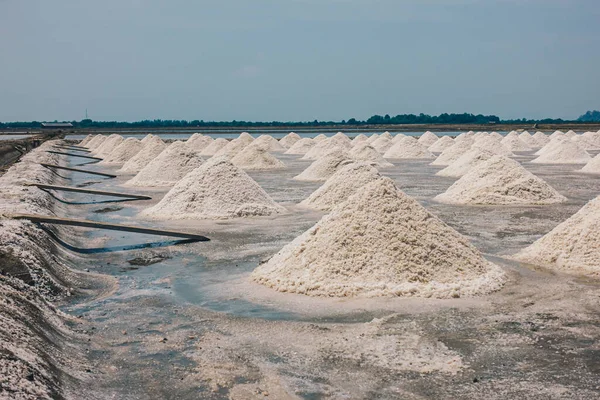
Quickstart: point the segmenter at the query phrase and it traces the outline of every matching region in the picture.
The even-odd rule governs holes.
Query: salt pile
[[[586,150],[600,150],[600,135],[595,132],[585,132],[584,134],[575,136],[571,138],[571,142],[572,141],[576,143],[581,147]]]
[[[386,136],[382,135],[381,136],[369,144],[374,148],[381,154],[383,154],[392,147],[393,143],[392,144],[392,139]]]
[[[427,131],[418,139],[419,143],[427,148],[434,144],[439,138],[433,133],[429,131]]]
[[[102,157],[106,156],[111,153],[114,149],[124,141],[123,137],[117,134],[112,134],[105,139],[102,143],[95,148],[94,154]]]
[[[311,148],[315,146],[318,142],[313,139],[309,138],[302,138],[289,148],[284,154],[290,154],[305,155]]]
[[[268,152],[267,148],[268,144],[259,142],[257,138],[254,142],[247,146],[234,157],[231,160],[232,164],[245,170],[269,170],[285,168],[285,164]]]
[[[483,150],[491,152],[495,154],[503,155],[509,157],[514,156],[511,150],[504,145],[498,138],[494,136],[489,135],[487,136],[483,136],[475,139],[473,144],[471,148]]]
[[[431,164],[432,165],[445,166],[449,165],[469,150],[474,142],[474,138],[466,137],[459,141],[455,140],[455,143],[451,146],[445,149]]]
[[[357,191],[363,188],[372,181],[382,178],[376,169],[367,163],[358,162],[344,166],[337,171],[319,188],[306,199],[300,203],[300,205],[312,208],[329,211],[337,205],[342,203]]]
[[[562,137],[566,134],[565,133],[559,130],[557,130],[548,137],[551,139],[553,139],[558,137]]]
[[[504,139],[503,138],[503,136],[497,132],[493,132],[488,135],[496,138],[500,140]]]
[[[232,158],[245,148],[249,144],[254,140],[250,140],[246,137],[241,137],[241,136],[235,139],[234,139],[227,144],[215,153],[212,157],[218,157],[225,156],[229,158]]]
[[[344,140],[337,138],[332,137],[317,143],[317,144],[310,149],[302,158],[304,160],[315,160],[325,154],[334,150],[349,151],[352,147],[351,143],[349,143]]]
[[[367,142],[370,144],[374,141],[378,139],[380,135],[378,134],[374,134],[372,135],[368,138]]]
[[[323,134],[320,134],[315,137],[312,139],[318,142],[322,141],[327,139],[327,136]]]
[[[269,135],[261,135],[252,142],[258,144],[267,151],[272,152],[285,152],[286,148],[281,144],[276,139]]]
[[[86,146],[96,135],[89,134],[77,145],[82,146]]]
[[[349,144],[351,143],[351,139],[342,132],[339,132],[332,136],[332,139],[340,140],[345,142]]]
[[[148,139],[141,150],[124,164],[118,172],[133,173],[137,173],[147,165],[164,150],[168,147],[158,136],[154,136]]]
[[[385,168],[394,166],[393,164],[385,160],[381,154],[375,150],[372,146],[365,142],[355,145],[348,153],[351,158],[356,161],[361,161],[368,162],[374,164],[379,167]]]
[[[542,147],[546,145],[550,140],[549,137],[542,132],[540,130],[533,135],[533,138],[537,141],[538,145],[538,147]]]
[[[519,253],[515,257],[522,261],[534,264],[547,266],[564,272],[588,274],[600,278],[600,236],[598,228],[600,224],[600,196],[588,203],[574,215],[559,225],[547,234]]]
[[[562,142],[569,140],[563,137],[556,137],[550,140],[549,140],[547,144],[540,149],[535,152],[534,154],[536,155],[540,155],[552,149],[552,150],[560,147]]]
[[[464,154],[451,164],[445,168],[437,172],[436,175],[441,176],[460,178],[478,165],[492,158],[496,153],[474,147]]]
[[[200,167],[190,172],[171,189],[158,204],[143,211],[140,215],[152,219],[226,219],[239,217],[264,216],[285,212],[284,208],[279,205],[249,176],[241,169],[235,166],[224,157],[210,159]]]
[[[129,160],[137,154],[144,146],[141,141],[135,138],[131,137],[125,140],[111,151],[104,159],[101,163],[104,164],[120,164],[124,163]]]
[[[247,142],[248,143],[252,142],[255,139],[247,132],[242,132],[237,138]]]
[[[486,294],[499,289],[505,281],[505,275],[500,268],[486,261],[481,255],[464,237],[431,214],[416,201],[399,190],[390,178],[382,178],[374,181],[335,208],[314,226],[291,242],[264,264],[259,265],[252,274],[251,279],[279,291],[316,296],[339,297],[362,296],[366,297],[383,296],[431,297],[442,298],[465,297]]]
[[[600,174],[600,154],[598,154],[587,163],[580,171],[580,172],[592,174]]]
[[[520,139],[519,135],[515,135],[513,136],[508,136],[504,138],[501,142],[502,144],[512,151],[530,151],[533,149],[527,145],[524,141]]]
[[[334,149],[323,155],[309,166],[301,173],[293,178],[294,180],[309,181],[325,181],[330,177],[341,167],[352,162],[347,152],[338,149]]]
[[[187,145],[197,151],[201,151],[211,144],[214,141],[211,137],[203,135],[199,133],[194,133],[186,142]]]
[[[177,141],[170,145],[147,165],[139,171],[139,173],[123,185],[129,186],[158,187],[171,186],[183,178],[186,174],[200,166],[204,161],[200,156],[198,152],[192,149],[184,142]]]
[[[541,205],[565,202],[567,199],[545,182],[528,171],[517,162],[504,156],[496,155],[486,161],[476,166],[457,181],[445,192],[435,197],[435,200],[443,203],[456,204],[486,205]]]
[[[450,137],[448,136],[443,136],[437,141],[427,149],[431,152],[442,152],[449,147],[450,147],[455,144],[454,140]]]
[[[469,132],[459,134],[455,139],[455,142],[459,142],[465,140],[471,140],[471,142],[474,138],[475,133],[473,131],[469,131]]]
[[[524,143],[531,149],[538,148],[542,147],[535,137],[528,133],[530,132],[525,131],[519,135],[519,139]]]
[[[356,145],[359,143],[364,142],[368,140],[368,136],[365,136],[367,135],[361,133],[352,140],[352,144],[355,145]]]
[[[557,141],[555,146],[550,147],[546,149],[546,147],[551,146],[552,142],[544,147],[545,151],[535,159],[530,162],[534,163],[557,164],[584,164],[590,161],[591,159],[590,155],[576,143],[575,143],[567,139],[563,140]]]
[[[397,133],[392,139],[392,143],[394,144],[406,137],[408,136],[400,133]]]
[[[214,140],[199,153],[203,156],[212,156],[229,143],[229,141],[223,138],[218,138]]]
[[[294,144],[300,140],[301,140],[301,137],[297,134],[293,132],[290,132],[290,133],[281,139],[279,141],[280,144],[287,149],[291,148]]]
[[[107,136],[99,134],[100,135],[96,135],[91,141],[87,143],[86,147],[91,150],[93,150],[95,149],[103,143],[107,138]]]
[[[142,140],[141,138],[141,143],[145,144],[147,142],[154,138],[157,138],[157,136],[152,134],[147,134]]]
[[[572,130],[570,130],[565,133],[565,135],[566,137],[571,138],[577,136],[577,133]]]
[[[384,154],[384,158],[397,159],[417,159],[432,158],[436,157],[432,153],[428,151],[426,147],[413,137],[404,137],[399,141],[388,149]]]

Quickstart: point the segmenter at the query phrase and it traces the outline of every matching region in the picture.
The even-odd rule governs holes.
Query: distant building
[[[73,128],[73,124],[71,123],[41,123],[42,128],[47,129],[56,129]]]

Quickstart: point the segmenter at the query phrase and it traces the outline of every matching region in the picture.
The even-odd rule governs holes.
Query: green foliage
[[[577,121],[582,122],[600,122],[600,111],[594,110],[592,111],[588,111],[577,119]]]

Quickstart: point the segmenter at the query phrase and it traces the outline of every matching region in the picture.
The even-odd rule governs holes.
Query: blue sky
[[[87,107],[91,118],[101,120],[136,120],[148,118],[223,120],[319,120],[364,119],[374,114],[465,112],[496,114],[503,118],[576,117],[589,109],[600,109],[600,0],[217,0],[114,0],[92,1],[70,0],[0,0],[0,121],[83,119]]]

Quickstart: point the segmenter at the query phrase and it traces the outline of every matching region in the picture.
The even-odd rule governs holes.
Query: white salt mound
[[[248,138],[243,137],[239,137],[234,139],[228,143],[215,153],[213,156],[217,158],[223,156],[227,157],[230,159],[236,155],[252,142],[247,139]]]
[[[124,185],[129,186],[156,187],[172,186],[181,179],[188,173],[201,165],[204,161],[200,156],[198,152],[192,149],[184,142],[177,141],[170,145],[147,165],[138,172],[131,180],[127,181]]]
[[[300,205],[321,210],[329,211],[339,204],[345,201],[358,190],[362,189],[371,182],[382,177],[377,170],[377,169],[367,163],[359,162],[344,166],[337,171],[319,188],[306,199],[300,203]]]
[[[374,148],[381,154],[383,154],[388,150],[394,145],[391,138],[387,137],[388,136],[381,135],[381,136],[369,144]]]
[[[550,140],[550,139],[547,135],[540,131],[537,131],[532,137],[537,141],[538,145],[538,147],[542,147],[546,145]]]
[[[336,134],[332,136],[332,139],[341,140],[347,142],[349,145],[351,141],[351,140],[349,137],[342,132],[337,132]]]
[[[591,160],[591,156],[576,143],[569,140],[562,140],[555,146],[547,149],[535,159],[530,162],[534,163],[557,164],[585,164]],[[550,147],[550,144],[546,145]]]
[[[119,145],[124,141],[123,137],[117,134],[112,134],[105,139],[101,144],[96,147],[93,153],[94,154],[100,157],[104,157],[108,155]]]
[[[600,232],[598,228],[600,224],[600,196],[588,203],[574,215],[559,225],[551,231],[515,256],[519,260],[534,264],[550,267],[557,270],[570,273],[591,275],[595,277],[600,277]]]
[[[252,142],[258,144],[266,150],[270,152],[285,152],[286,148],[281,144],[276,139],[269,135],[261,135]]]
[[[559,130],[557,130],[548,137],[551,139],[553,139],[557,137],[561,137],[565,135],[565,133]]]
[[[376,140],[381,136],[378,134],[374,134],[370,136],[367,140],[367,142],[371,144],[371,143]]]
[[[327,139],[327,136],[323,134],[320,134],[315,137],[312,139],[318,142],[322,141]]]
[[[490,159],[497,154],[487,150],[483,150],[478,148],[472,148],[447,167],[437,172],[436,175],[441,176],[460,178],[478,165]]]
[[[513,152],[507,147],[503,144],[501,140],[494,136],[486,135],[475,139],[471,149],[478,149],[487,151],[491,152],[495,154],[502,155],[509,157],[514,156]]]
[[[304,160],[315,160],[319,158],[323,155],[328,153],[334,150],[349,151],[352,147],[351,143],[341,140],[337,138],[332,137],[317,143],[317,144],[308,151],[306,153],[302,158]]]
[[[388,149],[384,154],[384,158],[397,159],[415,159],[434,158],[435,156],[423,145],[419,141],[413,137],[404,137]]]
[[[85,146],[97,135],[89,134],[77,145],[81,146]]]
[[[125,140],[111,151],[104,159],[101,163],[104,164],[120,164],[124,163],[129,160],[137,154],[144,146],[141,141],[135,138],[131,137]]]
[[[586,150],[600,150],[600,134],[593,132],[586,132],[581,135],[578,135],[571,138],[572,141],[577,143]]]
[[[419,143],[427,148],[434,144],[439,138],[433,133],[429,131],[427,131],[422,135],[418,138]]]
[[[355,145],[348,153],[351,158],[356,161],[361,161],[368,162],[382,168],[393,167],[393,164],[385,160],[382,155],[378,152],[370,145],[364,141]]]
[[[570,130],[565,133],[565,135],[566,137],[571,138],[578,135],[577,134],[577,133],[572,130]]]
[[[530,148],[533,149],[537,149],[541,147],[542,147],[536,138],[533,137],[529,132],[525,131],[519,135],[519,139],[524,143]]]
[[[247,146],[234,157],[230,160],[234,165],[245,170],[266,170],[281,169],[285,168],[285,164],[268,152],[264,145],[269,145],[265,143],[259,143],[257,138],[254,142]]]
[[[380,137],[384,137],[391,140],[392,138],[393,140],[393,136],[390,132],[386,131],[380,135]]]
[[[461,156],[469,150],[474,142],[474,138],[466,137],[460,141],[456,141],[453,145],[445,149],[430,165],[446,166],[457,160]]]
[[[239,217],[262,216],[271,215],[284,212],[284,208],[279,205],[249,176],[241,169],[235,166],[223,156],[219,158],[213,158],[189,173],[170,190],[159,203],[152,207],[143,211],[140,215],[153,219],[226,219]]]
[[[186,142],[186,144],[190,147],[199,152],[203,150],[213,142],[213,140],[211,137],[203,135],[199,133],[194,133]]]
[[[583,173],[594,174],[600,174],[600,154],[598,154],[587,163],[587,164],[579,171]]]
[[[364,134],[361,133],[352,140],[352,142],[353,146],[358,144],[362,142],[364,142],[368,140],[368,136]]]
[[[135,155],[126,162],[118,172],[133,173],[137,173],[147,165],[164,150],[168,147],[158,136],[153,136],[144,143],[143,148]]]
[[[397,133],[392,139],[392,143],[394,144],[406,137],[408,137],[409,136],[399,133]]]
[[[294,180],[307,181],[325,181],[335,173],[341,167],[352,162],[347,152],[337,149],[335,149],[323,155],[309,166],[301,173],[293,178]]]
[[[569,140],[563,137],[556,137],[554,138],[549,140],[547,144],[534,153],[536,155],[540,155],[550,150],[553,150],[560,147],[563,142]]]
[[[297,134],[293,132],[290,132],[290,133],[281,139],[280,138],[279,142],[284,148],[289,149],[293,145],[300,140],[301,140],[301,137]]]
[[[311,148],[315,146],[318,142],[313,139],[309,138],[302,138],[291,146],[284,154],[290,154],[305,155]]]
[[[212,156],[229,143],[229,141],[223,138],[218,138],[214,140],[207,146],[199,153],[203,156]]]
[[[254,138],[247,132],[243,132],[238,136],[238,140],[239,139],[248,143],[248,144],[254,140]]]
[[[464,175],[445,192],[435,197],[438,202],[453,204],[490,205],[540,205],[561,203],[568,200],[548,184],[528,171],[517,162],[504,156],[496,155],[488,160],[476,166]]]
[[[505,280],[505,275],[501,269],[485,260],[477,250],[461,235],[430,213],[416,201],[399,190],[390,178],[381,178],[372,182],[335,208],[314,226],[291,242],[265,263],[258,266],[251,276],[254,281],[280,291],[316,296],[339,297],[359,296],[363,297],[392,296],[448,298],[482,295],[500,289]]]
[[[488,135],[496,138],[500,140],[504,139],[503,138],[503,136],[497,132],[493,132]]]
[[[86,147],[91,150],[93,150],[95,149],[107,139],[107,136],[99,134],[100,135],[96,135],[91,141],[87,143]]]
[[[450,147],[455,144],[454,140],[451,137],[447,136],[442,136],[442,137],[427,149],[431,152],[440,153],[442,152],[449,147]]]
[[[141,143],[145,143],[144,144],[154,138],[155,138],[159,137],[152,134],[147,134],[142,140],[141,138]]]
[[[533,149],[527,145],[519,136],[520,135],[515,135],[513,136],[508,136],[504,138],[501,142],[502,144],[512,151],[530,151]]]

